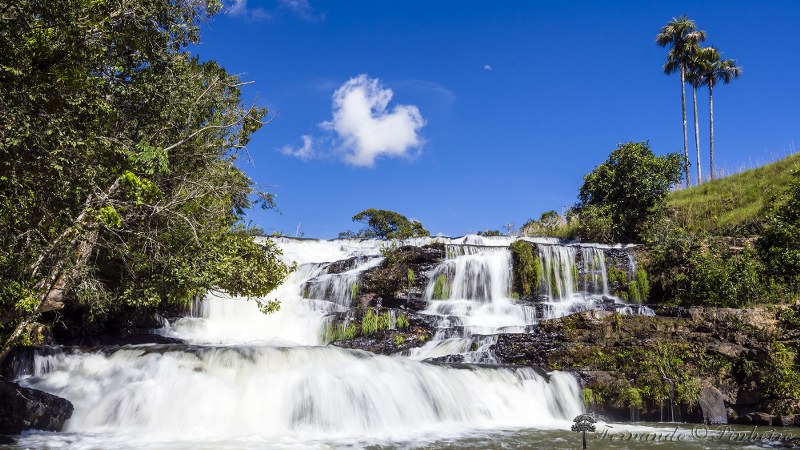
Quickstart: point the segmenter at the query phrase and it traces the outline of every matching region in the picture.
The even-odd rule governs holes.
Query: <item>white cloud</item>
[[[332,119],[320,124],[321,128],[329,133],[322,137],[302,136],[303,145],[296,148],[285,146],[279,150],[284,155],[296,157],[305,160],[316,158],[335,157],[350,165],[362,167],[374,167],[376,159],[383,157],[411,157],[422,148],[424,142],[419,130],[426,124],[416,105],[395,105],[390,110],[389,105],[393,96],[393,90],[383,87],[378,79],[373,79],[363,74],[348,80],[334,92],[332,99]],[[323,145],[332,149],[322,152],[318,147]]]
[[[419,130],[426,124],[417,107],[412,105],[396,105],[390,112],[387,108],[393,96],[392,90],[383,88],[378,79],[370,79],[367,75],[362,74],[346,82],[333,94],[333,119],[322,124],[324,128],[334,131],[341,142],[345,162],[356,166],[373,167],[376,158],[383,156],[395,157],[410,156],[413,150],[422,147],[422,141]]]
[[[254,20],[271,19],[271,13],[265,9],[260,7],[250,8],[249,9],[247,4],[248,0],[234,0],[233,3],[227,13],[232,16],[241,17],[250,20]]]
[[[302,146],[295,148],[289,145],[287,145],[281,148],[280,151],[284,155],[296,157],[302,160],[306,160],[310,159],[315,156],[314,145],[314,141],[312,137],[308,135],[302,135],[301,138],[303,143]]]
[[[320,21],[324,20],[324,15],[317,12],[309,2],[308,0],[278,0],[278,6],[291,12],[303,19],[312,22]]]
[[[308,0],[278,0],[277,5],[273,8],[269,9],[261,7],[248,7],[248,0],[232,0],[227,3],[231,5],[227,13],[232,16],[243,18],[247,20],[258,20],[271,19],[286,12],[309,22],[321,22],[325,18],[324,14],[319,12],[312,6]]]
[[[490,65],[485,65],[483,68],[488,71],[492,71],[492,66]]]

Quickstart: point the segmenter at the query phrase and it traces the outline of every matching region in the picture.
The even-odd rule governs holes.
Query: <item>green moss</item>
[[[542,273],[541,264],[535,250],[534,245],[529,242],[520,240],[512,243],[509,247],[512,255],[513,291],[520,297],[527,297],[533,295],[539,290]]]
[[[355,284],[351,285],[351,300],[355,301],[356,297],[357,299],[358,291],[358,285],[357,283],[353,283]]]
[[[433,296],[433,300],[443,300],[449,297],[449,291],[445,274],[441,274],[437,276],[434,283]]]
[[[584,388],[582,391],[582,399],[585,407],[588,407],[592,405],[598,405],[603,403],[603,399],[600,393],[590,388]]]
[[[638,268],[636,275],[636,282],[638,289],[639,295],[638,300],[647,302],[649,300],[650,290],[650,285],[648,275],[646,271],[642,268]]]
[[[398,334],[394,336],[394,342],[397,347],[402,346],[405,342],[405,338],[403,335],[399,334]]]

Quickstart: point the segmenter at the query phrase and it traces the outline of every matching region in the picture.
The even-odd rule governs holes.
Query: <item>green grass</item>
[[[771,199],[781,194],[789,183],[794,171],[800,171],[800,153],[796,153],[776,162],[686,189],[670,193],[667,199],[667,206],[681,223],[689,228],[706,230],[713,234],[742,235],[753,234],[763,218],[762,212]]]

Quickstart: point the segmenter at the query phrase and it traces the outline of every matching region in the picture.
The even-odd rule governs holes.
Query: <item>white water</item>
[[[493,343],[480,336],[475,340],[472,336],[527,331],[540,320],[561,317],[575,312],[596,309],[604,302],[612,304],[621,314],[650,313],[648,308],[631,307],[609,293],[605,250],[613,247],[598,245],[564,245],[556,238],[520,238],[536,244],[541,270],[539,282],[540,310],[511,298],[512,262],[508,245],[515,239],[507,237],[484,237],[472,235],[446,242],[447,259],[432,271],[425,295],[428,304],[425,312],[439,316],[438,331],[432,340],[421,347],[410,351],[408,356],[419,360],[457,354],[466,362],[493,363],[493,357],[487,348]],[[437,280],[441,276],[445,281],[444,298],[436,299]],[[629,254],[628,267],[635,274],[635,259]]]
[[[374,241],[323,241],[282,239],[277,242],[286,260],[299,263],[297,270],[269,297],[281,300],[280,311],[264,316],[253,301],[212,294],[201,303],[197,316],[179,320],[164,333],[190,341],[191,345],[142,346],[37,356],[35,375],[19,379],[21,384],[54,393],[72,401],[76,409],[63,434],[34,434],[21,444],[82,448],[199,447],[314,448],[343,445],[347,442],[389,442],[463,435],[477,431],[516,428],[566,428],[582,408],[577,380],[567,373],[551,373],[547,379],[530,368],[455,367],[417,361],[413,358],[380,356],[320,344],[328,312],[346,309],[351,294],[348,287],[359,272],[377,263],[381,244]],[[536,321],[532,309],[509,300],[508,249],[497,248],[454,257],[452,295],[445,301],[432,301],[428,312],[469,330],[453,343],[463,347],[466,335],[503,331],[521,331]],[[326,263],[354,256],[362,257],[356,267],[335,276],[325,273]],[[325,298],[303,298],[304,285],[313,280],[327,284]],[[469,339],[471,355],[486,354],[492,338]],[[484,239],[471,238],[471,244],[487,245]],[[482,356],[469,361],[492,362]],[[433,239],[415,242],[418,246]]]

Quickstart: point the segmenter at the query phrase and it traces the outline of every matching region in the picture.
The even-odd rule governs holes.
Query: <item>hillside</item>
[[[670,193],[667,199],[668,207],[680,221],[690,228],[707,230],[712,233],[734,235],[751,234],[756,231],[760,220],[760,214],[771,199],[780,194],[789,183],[793,172],[800,171],[800,153],[796,153],[776,162],[700,185]]]

